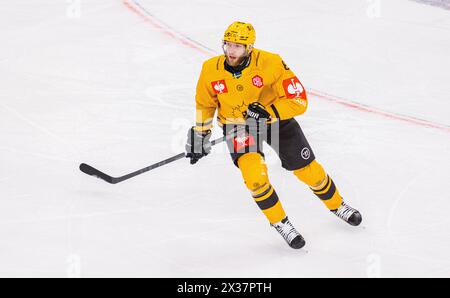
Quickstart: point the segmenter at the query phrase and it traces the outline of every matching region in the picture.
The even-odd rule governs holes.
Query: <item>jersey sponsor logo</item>
[[[227,93],[228,91],[225,81],[226,80],[221,80],[217,81],[211,82],[212,87],[216,94],[220,94]]]
[[[263,78],[261,76],[257,75],[253,77],[252,80],[253,85],[259,88],[263,87],[264,83],[263,85]]]
[[[301,98],[296,98],[295,101],[299,104],[304,105],[302,106],[307,107],[307,101],[305,99]]]
[[[236,136],[233,140],[234,148],[235,152],[238,152],[248,147],[253,146],[256,144],[253,136],[246,133]]]
[[[297,77],[293,77],[283,81],[283,87],[287,98],[305,98],[305,91],[302,85]]]

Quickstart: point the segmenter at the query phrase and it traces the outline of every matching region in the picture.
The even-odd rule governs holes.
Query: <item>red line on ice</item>
[[[339,97],[327,94],[317,90],[313,90],[309,89],[308,93],[319,98],[342,105],[346,107],[364,112],[370,113],[383,116],[392,119],[406,122],[408,123],[442,130],[446,132],[450,132],[450,127],[440,124],[434,123],[429,121],[393,113],[380,110],[344,99]]]
[[[450,127],[445,125],[411,117],[380,110],[367,106],[342,98],[332,95],[327,94],[318,90],[313,90],[309,89],[308,93],[319,98],[353,109],[386,117],[392,119],[426,127],[438,129],[450,133]],[[163,24],[162,24],[151,15],[140,7],[132,0],[122,0],[122,3],[131,11],[136,14],[149,24],[158,29],[164,34],[186,46],[209,56],[216,55],[213,51],[204,48],[185,37],[180,35]]]
[[[204,49],[195,43],[184,37],[171,30],[159,22],[151,15],[144,11],[131,0],[122,0],[122,3],[130,10],[142,18],[145,22],[149,23],[153,26],[158,29],[164,34],[170,37],[186,46],[199,51],[204,54],[211,55],[211,52]]]

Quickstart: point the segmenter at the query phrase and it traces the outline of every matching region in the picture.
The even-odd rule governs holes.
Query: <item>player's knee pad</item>
[[[275,223],[281,221],[286,215],[284,210],[275,191],[269,181],[268,172],[267,167],[263,158],[259,153],[247,153],[240,157],[238,161],[238,165],[241,171],[245,183],[247,187],[251,192],[252,196],[259,207],[271,223]]]
[[[327,175],[325,171],[321,165],[315,160],[314,160],[307,166],[300,169],[294,171],[294,175],[295,175],[303,182],[309,186],[315,188],[321,187],[326,181]]]
[[[267,167],[263,158],[259,153],[247,153],[240,157],[238,161],[238,165],[243,177],[245,183],[247,187],[252,193],[252,195],[256,195],[261,192],[264,192],[270,185]]]

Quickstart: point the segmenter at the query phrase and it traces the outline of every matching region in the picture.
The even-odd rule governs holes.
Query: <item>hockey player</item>
[[[345,203],[332,179],[317,160],[295,117],[302,114],[306,111],[308,103],[306,92],[301,82],[278,55],[254,48],[255,39],[255,31],[251,23],[233,22],[224,33],[223,46],[224,54],[210,59],[204,62],[196,90],[196,125],[189,130],[186,147],[187,155],[192,165],[211,152],[210,140],[213,117],[218,109],[218,123],[223,129],[225,135],[230,136],[227,142],[233,162],[240,169],[244,181],[252,196],[270,223],[283,237],[292,248],[299,249],[305,245],[305,240],[290,222],[274,189],[270,182],[262,148],[262,141],[267,142],[275,150],[282,162],[282,167],[291,172],[301,181],[309,186],[313,192],[331,212],[351,225],[356,226],[363,220],[359,212]]]

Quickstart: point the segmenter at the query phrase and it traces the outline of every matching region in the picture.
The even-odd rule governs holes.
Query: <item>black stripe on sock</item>
[[[327,182],[326,185],[322,188],[317,190],[317,189],[310,188],[315,192],[321,192],[325,190],[329,185],[330,184],[330,180],[331,180],[327,174],[326,180],[327,178]]]
[[[269,186],[269,188],[267,190],[262,193],[252,197],[256,199],[262,197],[266,195],[271,191],[272,187],[273,186]]]
[[[330,181],[331,181],[331,185],[329,189],[326,193],[322,194],[315,194],[322,200],[328,200],[332,198],[336,191],[336,188],[334,183],[331,178]]]
[[[279,200],[279,199],[275,191],[275,189],[272,194],[267,199],[260,201],[256,201],[257,204],[261,210],[265,210],[270,208],[276,205]]]

